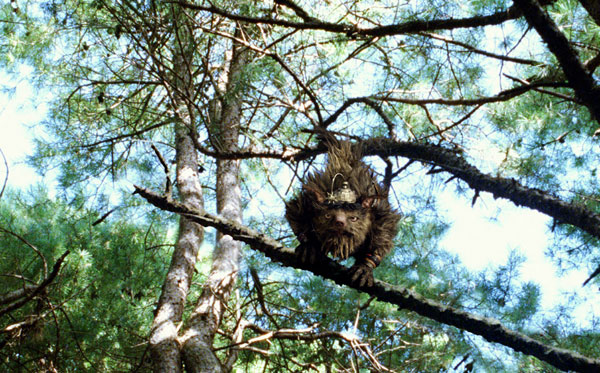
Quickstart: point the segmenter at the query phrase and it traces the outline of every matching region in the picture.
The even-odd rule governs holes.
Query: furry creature
[[[399,214],[391,208],[387,196],[387,191],[377,181],[372,170],[361,160],[362,156],[359,148],[346,141],[329,140],[328,165],[323,171],[310,174],[304,183],[299,194],[286,203],[286,218],[300,243],[296,251],[302,261],[312,264],[318,263],[320,257],[327,255],[343,259],[353,256],[356,260],[350,271],[352,281],[361,286],[371,286],[373,282],[372,271],[390,251],[393,245],[393,240],[398,231]]]

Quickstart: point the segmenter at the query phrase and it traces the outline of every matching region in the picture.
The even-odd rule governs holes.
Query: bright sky
[[[472,270],[480,270],[506,264],[510,251],[515,250],[527,258],[521,269],[521,274],[524,281],[531,281],[541,286],[542,295],[541,306],[547,311],[566,300],[565,294],[574,291],[583,302],[576,310],[576,316],[581,320],[589,320],[592,316],[600,317],[600,295],[593,284],[582,287],[582,283],[589,277],[588,267],[584,266],[578,271],[573,271],[559,277],[556,272],[556,268],[544,253],[551,243],[549,226],[550,218],[534,210],[514,206],[511,202],[504,200],[495,200],[490,193],[482,193],[472,208],[471,201],[464,198],[458,198],[449,190],[440,197],[440,208],[445,211],[452,226],[441,242],[441,246],[447,250],[458,255],[466,267]]]
[[[9,177],[8,184],[15,187],[25,188],[41,180],[35,171],[25,165],[24,160],[25,156],[31,153],[33,147],[29,127],[39,123],[43,118],[46,112],[44,105],[40,102],[36,102],[36,98],[34,90],[27,80],[32,70],[23,66],[19,73],[21,80],[16,82],[11,80],[4,71],[0,71],[0,124],[2,128],[2,134],[0,138],[0,148],[7,159],[9,166]],[[0,181],[4,180],[6,173],[4,162],[0,162]]]

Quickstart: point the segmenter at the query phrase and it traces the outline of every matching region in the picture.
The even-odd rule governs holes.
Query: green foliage
[[[3,197],[0,207],[0,244],[2,255],[0,269],[4,279],[1,283],[0,295],[20,289],[26,284],[40,284],[44,277],[44,261],[50,271],[57,258],[68,250],[70,253],[61,267],[58,276],[43,291],[22,307],[1,317],[2,329],[39,315],[44,316],[32,325],[3,335],[2,371],[49,369],[51,364],[59,371],[104,371],[129,370],[143,363],[146,346],[145,339],[151,322],[155,301],[160,292],[157,280],[162,277],[166,269],[169,248],[163,219],[157,216],[134,222],[127,218],[126,214],[116,213],[99,224],[91,225],[100,215],[84,206],[74,209],[63,201],[49,197],[46,190],[38,187],[30,193],[10,192]]]

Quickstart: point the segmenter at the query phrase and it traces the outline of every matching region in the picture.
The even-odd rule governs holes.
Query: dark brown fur
[[[328,154],[328,163],[325,170],[310,174],[304,184],[301,193],[286,203],[286,218],[301,243],[302,250],[308,250],[321,255],[330,254],[334,257],[345,259],[351,256],[356,259],[355,267],[368,264],[371,270],[391,250],[394,238],[398,231],[399,214],[391,208],[387,196],[387,191],[377,182],[371,169],[361,160],[362,155],[358,148],[353,146],[348,142],[331,141]],[[341,188],[343,182],[347,182],[356,195],[356,203],[340,202],[327,200],[328,194]]]

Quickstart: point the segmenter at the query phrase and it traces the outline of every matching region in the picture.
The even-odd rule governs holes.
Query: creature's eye
[[[323,216],[327,219],[331,218],[331,214],[327,213]]]
[[[349,219],[350,221],[355,222],[359,219],[358,216],[351,216]]]

